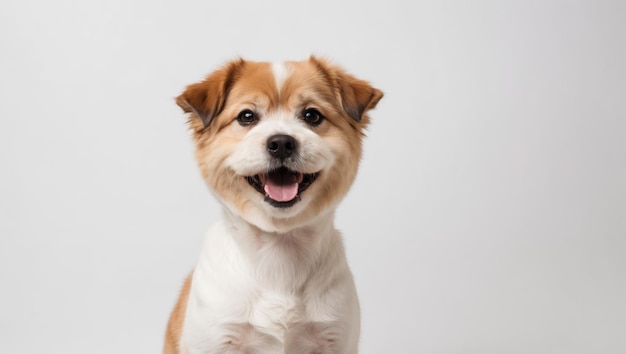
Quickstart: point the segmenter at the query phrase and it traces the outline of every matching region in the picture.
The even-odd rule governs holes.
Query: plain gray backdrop
[[[626,353],[626,5],[624,1],[251,1],[82,1],[8,0],[0,5],[0,353],[159,353],[166,322],[183,279],[196,261],[204,232],[221,212],[198,175],[184,115],[173,100],[187,84],[198,81],[225,61],[240,56],[254,60],[300,60],[312,53],[325,56],[384,91],[386,96],[373,112],[359,177],[337,214],[360,295],[363,315],[361,353],[565,353]]]

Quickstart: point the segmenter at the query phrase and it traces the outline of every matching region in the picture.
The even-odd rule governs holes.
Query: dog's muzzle
[[[315,180],[318,176],[320,172],[312,173],[304,173],[292,170],[285,166],[285,160],[296,154],[298,147],[296,140],[292,136],[281,134],[270,136],[266,143],[267,151],[272,158],[279,161],[280,167],[269,171],[252,176],[247,177],[248,183],[256,190],[265,196],[265,201],[275,207],[284,208],[292,206],[300,200],[300,194],[308,188]]]

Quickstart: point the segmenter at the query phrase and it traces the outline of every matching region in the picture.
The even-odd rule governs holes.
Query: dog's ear
[[[239,59],[230,62],[225,66],[209,75],[204,81],[195,84],[189,85],[181,95],[176,98],[176,103],[182,108],[184,112],[194,114],[201,120],[205,128],[210,124],[214,117],[218,115],[223,109],[229,92],[238,77],[240,72],[245,65],[244,59]]]
[[[362,119],[363,115],[369,110],[375,108],[380,99],[383,97],[383,92],[373,87],[367,82],[356,78],[344,72],[341,72],[338,79],[339,88],[341,95],[343,108],[350,116],[358,122]]]
[[[374,108],[383,96],[383,92],[373,87],[366,81],[358,79],[348,73],[344,70],[338,67],[329,64],[326,60],[311,56],[309,60],[315,65],[320,73],[335,86],[338,91],[344,111],[356,121],[360,122],[367,111]]]

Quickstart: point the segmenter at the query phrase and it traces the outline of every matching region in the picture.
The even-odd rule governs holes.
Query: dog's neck
[[[320,247],[337,233],[334,227],[334,219],[335,209],[328,210],[324,213],[319,215],[305,224],[281,232],[277,231],[266,231],[255,225],[250,223],[227,208],[223,208],[223,218],[226,225],[233,234],[237,242],[246,247],[253,245],[259,248],[278,243],[305,243],[310,247]],[[314,253],[315,248],[309,248],[306,253]]]
[[[241,253],[255,270],[257,278],[265,284],[273,284],[279,288],[294,290],[301,286],[314,275],[320,263],[328,262],[330,258],[343,257],[343,244],[338,232],[334,226],[334,210],[330,210],[306,224],[285,232],[271,232],[265,231],[249,223],[237,215],[225,208],[224,213],[224,221]]]

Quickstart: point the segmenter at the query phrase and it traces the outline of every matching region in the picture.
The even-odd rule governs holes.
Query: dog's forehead
[[[230,94],[232,101],[244,101],[249,102],[272,109],[288,106],[295,106],[329,94],[331,89],[309,61],[291,62],[248,62],[246,66],[232,88]]]
[[[293,69],[292,65],[285,62],[275,62],[271,64],[271,66],[273,75],[276,86],[277,91],[280,93],[285,83],[289,78],[291,74]]]

